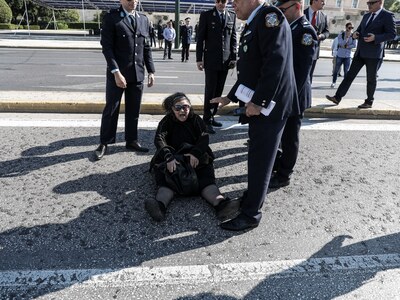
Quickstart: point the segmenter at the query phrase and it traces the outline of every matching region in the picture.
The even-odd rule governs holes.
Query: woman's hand
[[[170,173],[174,172],[176,169],[176,164],[178,164],[180,163],[175,160],[177,159],[174,159],[169,162],[167,162],[167,168]]]
[[[188,156],[190,159],[190,165],[194,168],[196,168],[198,166],[199,162],[199,161],[196,157],[191,154],[184,154],[184,156]]]

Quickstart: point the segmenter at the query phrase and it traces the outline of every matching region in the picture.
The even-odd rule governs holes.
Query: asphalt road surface
[[[400,299],[400,182],[399,169],[400,121],[336,120],[305,120],[301,136],[301,150],[291,186],[269,191],[263,210],[263,218],[259,227],[246,233],[232,233],[220,229],[212,209],[198,197],[176,199],[168,209],[166,221],[154,223],[145,212],[143,205],[144,199],[154,196],[155,186],[151,175],[148,171],[150,159],[155,150],[152,142],[155,127],[161,116],[142,115],[140,121],[140,140],[152,149],[149,154],[138,154],[124,151],[123,128],[119,128],[118,141],[101,161],[93,162],[93,152],[99,140],[99,115],[0,114],[0,299],[257,299]],[[230,197],[239,196],[246,187],[247,128],[237,125],[234,117],[223,117],[224,128],[211,137],[211,147],[216,155],[215,166],[218,186]]]
[[[1,77],[0,90],[9,91],[74,91],[101,92],[105,90],[105,60],[100,50],[66,50],[32,49],[5,49],[0,49],[0,71]],[[170,94],[179,90],[186,93],[195,94],[204,94],[204,73],[197,70],[195,62],[195,53],[191,52],[190,63],[180,63],[180,53],[174,52],[174,60],[162,60],[162,52],[153,51],[156,69],[156,85],[150,89],[145,88],[145,92]],[[384,62],[379,73],[378,84],[375,96],[376,99],[388,99],[400,102],[400,87],[398,83],[400,79],[399,70],[400,62]],[[313,97],[318,98],[325,98],[325,94],[333,94],[335,90],[330,88],[332,67],[332,59],[321,59],[317,62],[313,83]],[[366,84],[365,69],[363,69],[353,84],[347,97],[354,99],[366,99]],[[228,92],[236,80],[236,71],[229,71],[224,94]],[[339,76],[337,84],[342,80]]]

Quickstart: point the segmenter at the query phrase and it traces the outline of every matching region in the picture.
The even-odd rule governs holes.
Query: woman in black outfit
[[[183,145],[192,145],[185,155],[197,174],[198,182],[198,193],[211,205],[215,208],[217,214],[217,218],[222,221],[228,219],[238,212],[240,204],[239,199],[234,199],[224,198],[216,184],[213,163],[214,156],[209,146],[209,136],[206,130],[206,125],[200,116],[194,113],[189,100],[184,93],[175,93],[165,99],[162,105],[167,115],[159,122],[154,141],[157,151],[151,162],[151,169],[154,169],[156,182],[158,188],[157,193],[155,198],[148,198],[145,202],[145,208],[154,220],[159,221],[164,219],[167,207],[173,198],[175,194],[174,190],[166,183],[164,172],[156,165],[165,162],[167,171],[172,173],[176,168],[178,162],[175,158],[176,150],[181,149]]]

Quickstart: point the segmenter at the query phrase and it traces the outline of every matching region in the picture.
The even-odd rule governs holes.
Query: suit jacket
[[[359,36],[358,43],[355,55],[359,55],[364,58],[376,58],[381,59],[384,54],[384,42],[395,39],[396,33],[394,15],[390,12],[384,9],[383,9],[367,27],[367,22],[371,15],[371,12],[364,15],[362,20],[356,31],[359,32]],[[368,36],[368,33],[373,33],[375,36],[375,41],[369,43],[365,42],[363,38]]]
[[[191,26],[182,25],[180,29],[180,36],[182,43],[182,44],[186,45],[190,45],[191,41],[192,33],[193,35],[193,27]]]
[[[310,74],[313,58],[315,54],[318,43],[317,35],[312,25],[307,20],[304,15],[289,25],[292,30],[293,54],[293,63],[300,108],[301,113],[307,108],[311,107],[312,94],[311,89]]]
[[[318,42],[316,52],[314,56],[314,60],[319,58],[320,48],[320,43],[324,40],[329,37],[329,32],[327,16],[326,14],[319,10],[316,15],[317,21],[316,26],[314,26],[315,31],[317,32],[317,36],[321,34],[323,35]],[[308,8],[304,10],[304,14],[307,20],[311,23],[312,20],[310,19],[309,14],[310,9],[308,6]]]
[[[230,61],[236,61],[236,49],[237,45],[236,30],[236,13],[226,10],[225,11],[225,21],[222,25],[219,14],[215,7],[212,9],[201,13],[199,23],[197,35],[196,56],[196,61],[199,62],[204,61],[204,67],[208,69],[217,70],[227,69]]]
[[[250,23],[242,32],[239,45],[239,52],[237,64],[237,81],[229,93],[228,98],[233,101],[238,101],[235,95],[238,86],[242,84],[255,91],[251,100],[254,104],[267,108],[272,99],[277,103],[268,117],[273,121],[281,120],[291,115],[296,115],[300,114],[296,88],[296,82],[293,68],[292,35],[290,27],[283,14],[278,8],[265,4],[259,10],[254,18]]]
[[[105,15],[102,26],[101,39],[102,51],[107,63],[107,73],[109,77],[112,70],[119,69],[122,74],[125,78],[127,82],[143,82],[145,74],[145,66],[149,73],[154,73],[155,71],[149,39],[149,22],[147,17],[143,14],[136,12],[136,30],[134,30],[130,21],[121,6],[117,9],[114,9]]]

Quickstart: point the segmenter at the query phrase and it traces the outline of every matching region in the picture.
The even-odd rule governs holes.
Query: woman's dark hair
[[[173,94],[164,99],[162,105],[166,113],[174,115],[172,109],[174,108],[172,108],[174,104],[182,100],[186,100],[191,104],[190,100],[188,98],[184,93],[180,92],[177,92]],[[193,109],[194,108],[190,107],[189,117],[193,115]]]

